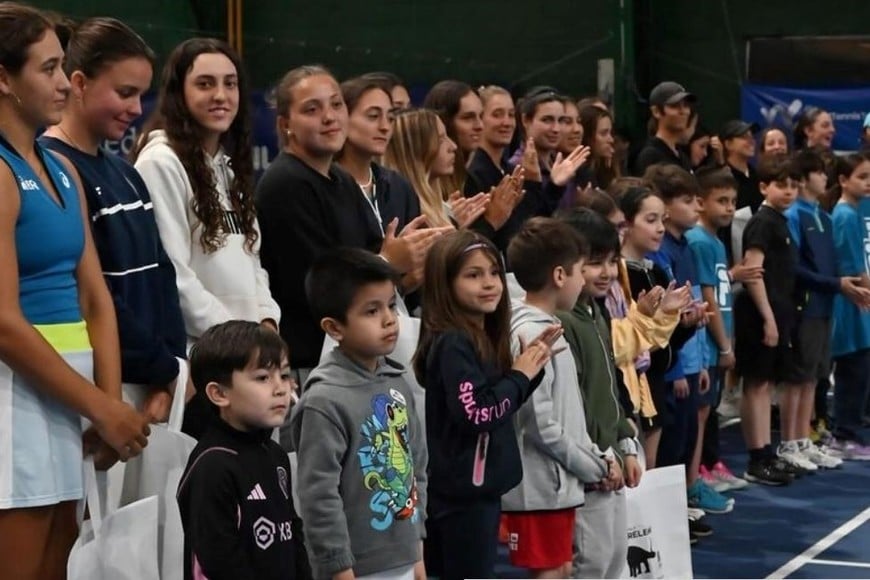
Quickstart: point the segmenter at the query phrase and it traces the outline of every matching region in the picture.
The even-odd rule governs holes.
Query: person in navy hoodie
[[[137,171],[125,160],[101,147],[104,140],[119,141],[142,111],[141,96],[150,87],[154,53],[136,33],[120,21],[110,18],[93,18],[68,31],[65,68],[70,79],[72,95],[59,124],[48,128],[39,143],[69,158],[77,168],[82,179],[95,244],[116,311],[121,351],[121,369],[125,398],[145,411],[154,420],[166,420],[179,367],[178,358],[185,358],[186,337],[175,279],[175,270],[163,247],[159,236],[148,189]]]

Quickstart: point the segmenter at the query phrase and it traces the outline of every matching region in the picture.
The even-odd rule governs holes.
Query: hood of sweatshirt
[[[524,301],[519,299],[513,299],[511,302],[511,326],[513,330],[521,325],[532,323],[545,325],[554,324],[559,324],[559,319],[554,315],[549,314],[537,307],[528,304]]]
[[[351,359],[337,347],[324,356],[319,365],[309,376],[302,390],[307,391],[317,383],[326,383],[333,387],[345,388],[349,389],[373,384],[384,378],[396,378],[402,376],[405,370],[402,365],[386,357],[379,358],[377,369],[373,372],[368,370]]]
[[[228,193],[231,188],[234,177],[230,164],[231,159],[221,147],[214,156],[204,153],[206,162],[215,179],[215,185],[223,201],[228,199]],[[167,153],[177,158],[177,154],[172,150],[170,142],[165,130],[160,129],[149,132],[144,138],[145,143],[139,156],[147,154],[159,157]]]
[[[165,130],[160,129],[158,130],[154,130],[141,137],[146,142],[140,152],[140,155],[147,151],[152,150],[162,145],[170,146],[169,140]]]

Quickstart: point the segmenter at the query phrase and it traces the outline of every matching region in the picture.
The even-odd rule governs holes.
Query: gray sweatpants
[[[625,489],[614,492],[592,491],[585,493],[585,504],[576,510],[575,522],[574,553],[572,574],[573,578],[619,578],[626,566],[627,548],[627,522]]]

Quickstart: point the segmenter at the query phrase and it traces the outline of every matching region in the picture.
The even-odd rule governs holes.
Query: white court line
[[[859,527],[864,523],[870,519],[870,507],[869,507],[849,520],[772,573],[766,578],[771,579],[782,579],[787,577],[811,561],[818,555]]]
[[[832,560],[818,559],[814,559],[807,563],[812,564],[816,564],[832,566],[852,567],[865,568],[870,568],[870,563],[864,562],[855,562]]]

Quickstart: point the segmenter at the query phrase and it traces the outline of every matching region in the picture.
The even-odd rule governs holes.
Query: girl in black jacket
[[[637,300],[642,292],[647,293],[657,286],[667,288],[671,281],[667,273],[660,267],[645,257],[647,253],[658,251],[665,231],[663,221],[665,209],[662,201],[650,188],[636,187],[628,190],[618,201],[624,216],[626,225],[621,255],[625,261],[632,299]],[[666,399],[667,391],[665,374],[674,364],[680,347],[689,339],[694,331],[690,332],[679,324],[675,330],[668,345],[651,353],[650,365],[646,374],[657,415],[649,421],[644,421],[642,425],[645,433],[644,444],[648,468],[654,468],[662,427],[668,420]]]
[[[512,417],[540,382],[541,371],[551,356],[551,346],[562,334],[561,326],[552,326],[513,360],[510,351],[510,309],[502,260],[496,248],[483,237],[471,231],[459,231],[440,238],[431,249],[426,262],[422,330],[414,365],[418,381],[426,389],[426,423],[429,463],[427,538],[424,545],[427,573],[446,579],[493,577],[496,555],[501,496],[520,482],[523,473]]]

